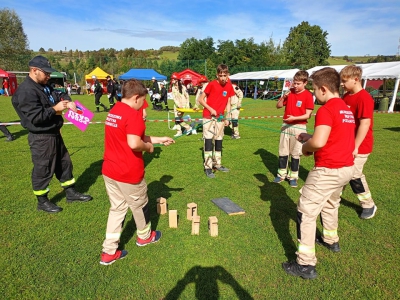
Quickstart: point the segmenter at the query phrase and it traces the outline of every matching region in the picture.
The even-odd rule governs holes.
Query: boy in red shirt
[[[230,97],[235,96],[235,93],[231,83],[228,79],[229,73],[228,66],[221,64],[217,66],[217,79],[210,82],[198,99],[200,105],[204,106],[203,115],[203,127],[204,149],[204,169],[205,173],[208,178],[215,178],[213,171],[213,169],[224,172],[229,172],[229,169],[223,166],[221,161],[222,151],[222,142],[224,134],[224,126],[229,126],[229,121],[220,117],[224,117],[224,109],[228,114],[231,110],[230,101],[229,102]],[[213,144],[213,139],[215,142],[215,148]],[[207,101],[204,100],[207,96]]]
[[[147,187],[144,177],[144,163],[142,155],[143,150],[151,154],[154,150],[153,143],[160,143],[167,146],[175,142],[171,137],[154,137],[145,135],[145,124],[142,111],[147,92],[146,87],[139,81],[134,79],[125,82],[122,88],[122,100],[116,103],[108,115],[105,124],[105,148],[102,172],[111,206],[109,212],[106,232],[100,264],[109,265],[119,259],[124,258],[127,254],[127,250],[117,250],[123,224],[128,208],[132,210],[137,230],[137,246],[143,246],[157,242],[161,237],[161,232],[151,230],[150,214],[148,204]]]
[[[359,66],[349,65],[342,69],[340,73],[342,83],[346,92],[343,97],[343,99],[353,113],[356,125],[355,134],[355,148],[353,152],[355,167],[355,172],[353,177],[349,183],[353,191],[357,196],[363,209],[360,218],[365,219],[369,219],[375,216],[377,208],[373,200],[364,174],[363,173],[363,168],[373,148],[373,124],[374,100],[367,91],[363,89],[361,84],[362,70]]]
[[[353,114],[339,96],[340,76],[334,68],[323,68],[311,76],[316,97],[319,103],[324,104],[317,112],[315,119],[315,130],[313,136],[303,132],[298,136],[298,140],[305,143],[302,146],[302,154],[307,155],[314,153],[315,164],[313,169],[309,172],[305,184],[300,190],[301,195],[297,207],[297,234],[298,242],[297,261],[282,263],[283,268],[288,274],[312,280],[318,276],[315,267],[317,260],[315,253],[315,242],[324,246],[334,252],[340,251],[337,232],[338,224],[338,211],[340,204],[340,195],[344,187],[352,178],[354,171],[353,153],[354,147],[354,133],[355,123]],[[321,215],[323,230],[322,237],[316,238],[316,218]]]
[[[314,106],[313,96],[305,87],[308,81],[308,72],[304,71],[299,71],[294,75],[293,82],[293,86],[290,91],[281,97],[275,106],[279,109],[285,106],[285,110],[283,118],[284,123],[281,128],[279,151],[279,164],[278,173],[274,181],[276,183],[280,183],[286,179],[288,179],[291,187],[297,187],[298,174],[300,161],[301,149],[301,144],[295,137],[301,133],[305,133],[307,121],[311,116]],[[289,154],[291,157],[291,165],[288,171],[288,164]]]

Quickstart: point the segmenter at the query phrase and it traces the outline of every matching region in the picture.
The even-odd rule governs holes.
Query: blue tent
[[[119,78],[121,80],[127,80],[131,79],[144,80],[151,80],[153,76],[154,77],[155,77],[157,81],[165,80],[168,78],[165,76],[160,74],[153,69],[130,69],[127,73],[120,75]]]

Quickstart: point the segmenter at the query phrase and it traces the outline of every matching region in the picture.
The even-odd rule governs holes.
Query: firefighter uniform
[[[40,84],[36,82],[28,75],[24,81],[18,88],[12,99],[12,103],[21,120],[21,125],[29,131],[28,138],[33,166],[31,177],[33,192],[37,197],[38,201],[38,209],[48,212],[58,212],[63,210],[48,200],[47,195],[49,191],[49,184],[54,174],[66,191],[68,201],[87,201],[93,198],[88,195],[83,195],[74,190],[75,179],[72,174],[73,166],[68,152],[65,146],[60,130],[63,125],[63,116],[57,115],[53,107],[62,100],[70,100],[69,96],[64,93],[60,94],[49,86]],[[30,62],[36,63],[32,66],[42,66],[41,63],[46,62],[50,65],[44,57],[40,56],[35,58]]]
[[[235,92],[235,96],[230,97],[231,105],[231,114],[230,112],[231,118],[232,133],[231,137],[234,139],[239,139],[240,137],[238,123],[238,121],[240,110],[241,105],[243,97],[243,93],[240,88],[236,85],[232,84],[233,87]]]

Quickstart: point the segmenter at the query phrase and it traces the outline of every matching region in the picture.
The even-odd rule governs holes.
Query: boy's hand
[[[215,109],[211,108],[209,109],[211,116],[217,116],[217,113]]]
[[[310,139],[313,136],[307,133],[301,133],[297,135],[296,134],[296,138],[299,142],[304,143]]]
[[[154,145],[152,143],[148,142],[147,144],[146,142],[147,148],[146,152],[149,153],[153,153],[154,149]]]
[[[358,148],[355,148],[352,154],[354,158],[358,155]]]
[[[287,115],[287,118],[282,120],[285,122],[289,122],[288,123],[292,122],[296,120],[296,117],[295,117],[291,115]]]
[[[160,137],[160,143],[164,145],[164,146],[168,146],[176,142],[174,141],[176,140],[171,139],[173,138],[167,137]]]

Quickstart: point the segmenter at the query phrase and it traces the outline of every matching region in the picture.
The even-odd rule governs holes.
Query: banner
[[[74,101],[77,111],[75,112],[70,109],[63,116],[82,131],[85,131],[90,122],[94,115],[95,114],[85,107],[78,101]]]

